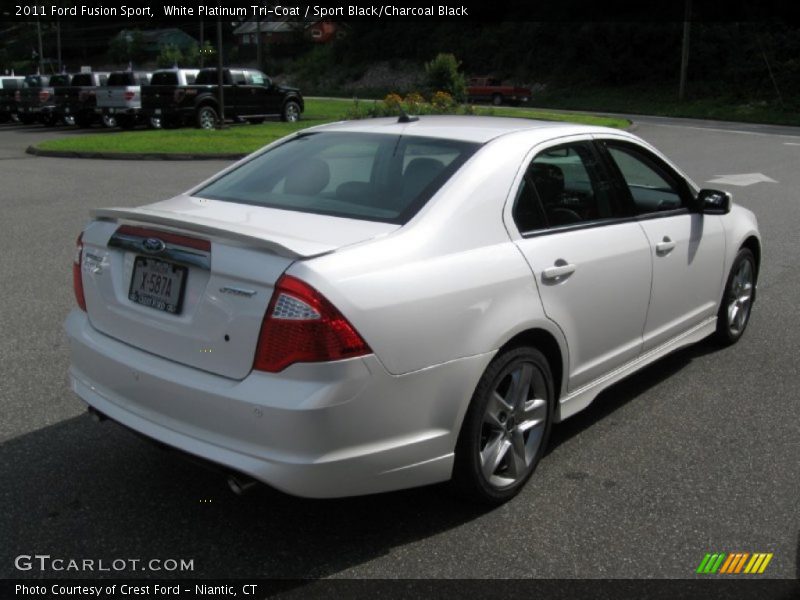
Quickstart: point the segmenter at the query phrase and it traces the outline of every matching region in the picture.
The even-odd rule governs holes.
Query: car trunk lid
[[[134,209],[100,209],[93,212],[94,219],[83,233],[82,279],[89,320],[96,329],[123,342],[165,358],[233,379],[243,379],[251,370],[261,325],[276,282],[292,262],[331,252],[339,248],[385,235],[398,226],[180,196],[169,201]]]

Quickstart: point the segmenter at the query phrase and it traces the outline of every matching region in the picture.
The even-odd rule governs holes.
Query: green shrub
[[[453,54],[445,53],[440,53],[432,61],[425,63],[426,84],[429,92],[432,93],[438,90],[445,91],[453,98],[458,101],[463,101],[466,96],[466,81],[464,76],[459,70],[460,64]]]

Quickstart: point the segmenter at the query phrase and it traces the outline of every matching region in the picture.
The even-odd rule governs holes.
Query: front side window
[[[449,178],[478,148],[479,144],[450,140],[385,134],[338,132],[320,132],[300,135],[251,160],[196,192],[198,197],[351,218],[403,224],[408,221]]]
[[[658,159],[641,149],[631,147],[627,145],[607,143],[606,148],[623,178],[637,214],[645,214],[680,209],[685,205],[676,176],[668,172]]]
[[[513,217],[520,231],[524,233],[548,228],[579,225],[624,216],[615,201],[611,186],[590,142],[579,142],[550,148],[539,153],[528,166],[512,210]]]
[[[264,74],[259,71],[247,71],[246,74],[247,83],[251,85],[266,86],[268,85],[268,78]]]

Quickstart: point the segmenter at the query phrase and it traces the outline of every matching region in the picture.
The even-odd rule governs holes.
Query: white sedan
[[[424,116],[337,123],[306,130],[273,143],[176,198],[133,209],[98,209],[78,239],[73,281],[78,304],[65,321],[71,349],[70,385],[98,418],[108,418],[157,441],[226,467],[239,491],[256,480],[301,497],[332,497],[373,493],[451,480],[472,498],[495,504],[514,496],[530,477],[544,451],[551,426],[588,406],[601,390],[672,351],[712,335],[727,345],[743,336],[754,300],[762,245],[754,215],[720,191],[700,189],[654,148],[632,134],[610,129],[517,119]]]

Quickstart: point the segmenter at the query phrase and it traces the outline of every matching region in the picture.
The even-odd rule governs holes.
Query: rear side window
[[[253,159],[201,189],[196,195],[205,198],[266,206],[274,208],[401,224],[407,222],[477,149],[479,144],[449,140],[371,133],[321,132],[298,136]]]
[[[151,81],[151,85],[178,85],[178,76],[177,72],[171,71],[165,71],[163,72],[157,72],[153,74]]]
[[[580,142],[547,149],[537,155],[528,166],[513,206],[512,215],[519,229],[522,233],[555,227],[579,225],[625,216],[616,201],[611,184],[592,145],[587,142]]]
[[[217,69],[206,69],[199,72],[196,79],[196,83],[199,85],[215,85],[218,83],[217,78]],[[232,82],[229,71],[223,70],[223,85],[230,85]]]

